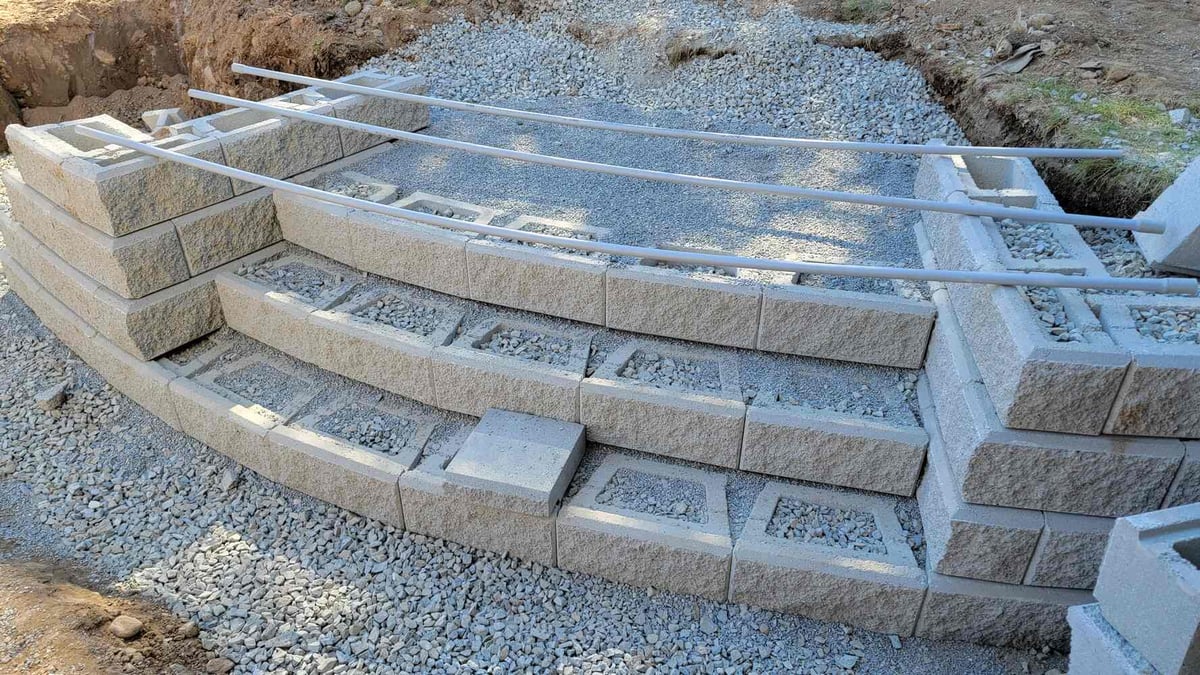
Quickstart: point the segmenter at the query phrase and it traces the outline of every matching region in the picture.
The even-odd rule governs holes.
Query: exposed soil
[[[8,544],[0,539],[0,635],[0,671],[7,673],[203,673],[215,655],[203,649],[197,637],[186,637],[181,631],[182,622],[164,609],[136,598],[117,597],[98,591],[87,579],[86,572],[69,563],[46,558],[9,557]],[[112,620],[123,613],[142,621],[143,630],[136,638],[124,640],[113,635],[109,628]]]

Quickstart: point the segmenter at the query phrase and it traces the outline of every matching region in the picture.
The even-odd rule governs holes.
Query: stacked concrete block
[[[917,565],[893,509],[894,501],[880,497],[769,482],[758,497],[734,549],[729,600],[781,611],[796,612],[824,620],[850,623],[872,630],[903,635],[913,635],[926,591],[925,574]],[[783,500],[866,514],[874,521],[880,540],[874,550],[842,547],[819,540],[811,542],[785,537],[772,523]]]
[[[1076,605],[1068,610],[1067,618],[1071,631],[1069,675],[1160,675],[1158,671],[1104,619],[1098,604]]]
[[[632,341],[610,354],[593,376],[584,380],[580,389],[580,421],[587,427],[590,440],[682,459],[733,468],[738,466],[746,409],[742,397],[736,362],[731,358],[703,349],[685,350],[649,342]],[[621,374],[640,351],[675,359],[707,362],[716,371],[719,384],[716,390],[691,390],[680,388],[661,388]]]
[[[1103,620],[1114,629],[1147,661],[1161,673],[1200,673],[1200,520],[1200,503],[1118,519],[1115,525],[1105,555],[1095,593]],[[1072,673],[1075,667],[1073,654]]]
[[[1200,441],[1185,442],[1185,456],[1164,503],[1165,508],[1200,502]]]
[[[1159,269],[1193,275],[1200,273],[1200,218],[1195,205],[1196,195],[1200,189],[1200,158],[1192,162],[1167,190],[1138,216],[1143,218],[1160,220],[1167,223],[1166,233],[1158,234],[1135,232],[1134,239],[1151,265]]]
[[[1167,322],[1157,326],[1144,321],[1157,315],[1178,312],[1200,315],[1200,300],[1192,298],[1119,296],[1099,296],[1092,301],[1105,328],[1117,343],[1132,354],[1132,360],[1105,427],[1105,433],[1145,436],[1200,438],[1200,341],[1179,334],[1175,340],[1165,335],[1173,329]]]
[[[584,431],[581,425],[506,411],[489,410],[455,455],[447,463],[434,455],[400,479],[401,498],[406,510],[407,528],[423,534],[438,536],[548,565],[556,565],[555,520],[561,500],[584,449]]]
[[[720,601],[726,598],[732,549],[729,529],[724,475],[614,454],[607,456],[592,476],[563,508],[557,522],[558,562],[562,568],[596,575],[634,585],[697,595]],[[646,485],[626,488],[632,490],[681,484],[701,494],[698,512],[668,506],[668,511],[642,507],[637,496],[621,498],[622,482],[644,481]]]
[[[1051,646],[1064,649],[1069,638],[1066,616],[1069,607],[1091,601],[1091,593],[1083,590],[1043,588],[954,577],[928,572],[928,590],[915,633],[919,636],[934,639],[1029,647]]]
[[[326,87],[315,87],[297,92],[327,101],[336,118],[404,131],[413,131],[427,126],[429,122],[429,106],[419,103],[413,103],[343,91]],[[376,70],[365,70],[337,79],[336,82],[403,93],[424,94],[426,89],[424,78],[417,76],[395,76]],[[343,150],[347,156],[392,140],[386,137],[342,128],[337,128]]]

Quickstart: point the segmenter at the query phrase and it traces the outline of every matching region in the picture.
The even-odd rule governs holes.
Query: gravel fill
[[[475,222],[478,216],[477,214],[465,211],[460,211],[451,206],[432,202],[425,200],[421,200],[405,205],[403,208],[433,215],[460,220],[467,222]]]
[[[1110,275],[1117,277],[1162,277],[1170,275],[1160,273],[1152,269],[1129,232],[1120,230],[1097,228],[1079,228],[1080,235],[1096,254]]]
[[[680,478],[650,474],[626,468],[617,470],[595,499],[598,504],[609,505],[666,518],[696,523],[706,523],[708,519],[704,486],[696,482]]]
[[[234,371],[220,374],[212,379],[215,384],[267,409],[274,411],[281,411],[293,402],[309,388],[308,383],[291,376],[272,366],[264,363],[254,363]]]
[[[848,510],[810,503],[790,498],[780,498],[765,533],[772,536],[826,546],[886,555],[887,549],[873,515],[867,512]]]
[[[544,234],[586,241],[595,241],[596,237],[591,233],[557,227],[543,223],[534,222],[523,225],[520,231]],[[506,240],[510,243],[523,246],[566,252],[599,260],[608,260],[612,258],[606,254],[538,243],[513,240]]]
[[[999,232],[1012,256],[1017,259],[1038,261],[1050,259],[1065,259],[1071,257],[1053,235],[1050,227],[1044,224],[1035,224],[1019,223],[1010,219],[1005,219],[999,222]]]
[[[379,188],[375,186],[350,180],[338,173],[326,176],[318,189],[358,199],[369,199]]]
[[[11,204],[4,186],[0,183],[0,212],[11,216]],[[15,163],[13,156],[8,153],[0,153],[0,173],[14,167]],[[0,234],[0,245],[3,245],[3,239]]]
[[[656,261],[655,267],[667,268],[691,274],[702,275],[712,275],[728,277],[735,277],[738,275],[727,268],[702,265],[692,265],[675,263],[663,261]]]
[[[291,292],[309,301],[316,301],[325,291],[343,284],[346,280],[342,275],[334,274],[297,262],[290,262],[279,266],[271,261],[239,269],[238,274],[283,291]]]
[[[795,407],[883,419],[902,425],[915,426],[919,424],[916,395],[917,371],[804,359],[779,355],[747,352],[739,360],[739,370],[745,402],[749,405],[784,408]]]
[[[697,391],[720,391],[721,385],[719,363],[711,360],[664,356],[656,352],[644,350],[636,350],[630,359],[619,371],[619,377],[637,381],[643,384],[661,388],[670,388]]]
[[[1058,342],[1084,342],[1083,335],[1074,322],[1069,319],[1066,313],[1065,308],[1054,289],[1039,287],[1020,287],[1020,289],[1030,303],[1039,324],[1050,338]]]
[[[547,335],[525,329],[501,327],[493,332],[475,347],[479,350],[541,363],[558,366],[568,366],[571,361],[572,341],[566,338]]]
[[[315,426],[317,430],[385,454],[397,455],[404,451],[416,431],[417,425],[411,420],[379,410],[363,403],[352,403],[319,420]]]
[[[1176,308],[1131,308],[1132,315],[1139,333],[1160,343],[1193,343],[1200,342],[1200,311]]]
[[[424,337],[434,333],[439,323],[439,313],[437,309],[393,294],[388,294],[354,312],[354,316],[386,324],[392,327]]]

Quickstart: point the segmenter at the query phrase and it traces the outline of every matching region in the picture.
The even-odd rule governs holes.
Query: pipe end
[[[1167,228],[1167,223],[1158,220],[1148,219],[1134,219],[1133,222],[1135,226],[1134,231],[1153,234],[1162,234],[1166,232]]]
[[[1164,292],[1168,294],[1173,294],[1193,296],[1200,294],[1200,280],[1192,278],[1175,277],[1166,279],[1164,284],[1165,288]]]

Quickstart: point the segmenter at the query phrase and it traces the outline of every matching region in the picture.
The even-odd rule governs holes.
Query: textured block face
[[[924,572],[918,568],[894,513],[892,501],[877,497],[768,482],[759,497],[735,547],[729,600],[780,611],[793,612],[823,620],[844,622],[873,630],[911,636],[925,592]],[[870,549],[852,549],[784,537],[785,531],[777,525],[776,512],[789,504],[804,504],[854,513],[855,517],[871,519],[878,537]]]
[[[1185,456],[1170,490],[1166,502],[1166,506],[1171,507],[1200,502],[1200,442],[1194,441],[1185,444]]]
[[[304,248],[348,265],[355,264],[353,239],[354,227],[349,218],[351,209],[279,191],[273,191],[272,197],[277,218],[283,238]]]
[[[608,326],[616,329],[735,347],[754,348],[762,293],[760,287],[724,281],[715,276],[711,279],[695,279],[670,270],[659,270],[646,266],[624,269],[609,269],[607,277],[606,312]]]
[[[78,270],[122,297],[134,299],[183,281],[189,277],[186,261],[178,239],[172,227],[165,223],[119,238],[111,238],[82,223],[25,184],[14,170],[3,175],[12,204],[13,216],[28,232]]]
[[[1105,621],[1097,604],[1073,606],[1068,611],[1067,617],[1071,630],[1069,669],[1071,673],[1086,673],[1090,675],[1154,675],[1157,671],[1110,625]]]
[[[1104,618],[1159,671],[1165,673],[1196,672],[1200,667],[1200,568],[1200,503],[1118,519],[1114,525],[1095,590]]]
[[[1095,584],[1113,521],[1110,519],[1054,513],[1046,513],[1046,526],[1030,567],[1026,583],[1037,586],[1084,589],[1091,589]]]
[[[316,311],[309,315],[305,331],[308,336],[304,350],[315,365],[342,375],[426,404],[436,405],[436,397],[433,386],[431,361],[434,345],[395,335],[357,322],[340,312]]]
[[[226,271],[218,275],[215,282],[225,322],[231,328],[302,360],[311,361],[311,357],[307,352],[307,317],[314,309],[293,298],[264,288],[230,272]]]
[[[468,236],[441,229],[359,211],[354,211],[348,219],[354,248],[353,258],[355,267],[363,271],[460,297],[469,297],[465,248]]]
[[[587,573],[641,587],[651,587],[723,601],[726,597],[731,552],[724,476],[695,469],[617,455],[608,456],[580,491],[563,509],[557,521],[559,565],[566,569]],[[669,516],[644,507],[636,496],[644,490],[660,490],[685,496],[686,509],[674,509]]]
[[[332,90],[323,93],[332,100],[335,117],[403,131],[415,131],[429,125],[429,107],[423,104],[410,103],[373,96],[349,95]],[[423,94],[426,89],[424,79],[418,76],[398,78],[393,78],[377,71],[370,71],[339,78],[337,82],[342,82],[400,92]],[[344,154],[349,155],[392,140],[386,137],[339,128]]]
[[[472,298],[479,301],[600,325],[605,323],[605,264],[550,251],[475,239],[466,244],[466,258]]]
[[[1194,200],[1200,189],[1200,161],[1193,160],[1186,170],[1154,202],[1140,217],[1162,220],[1168,224],[1167,231],[1162,234],[1134,233],[1135,240],[1152,266],[1162,269],[1175,269],[1188,271],[1193,274],[1200,271],[1200,216],[1197,215]]]
[[[263,188],[180,217],[173,221],[192,275],[207,271],[276,243],[282,238],[270,192]]]
[[[574,472],[584,449],[584,430],[581,425],[502,410],[491,409],[486,412],[463,446],[445,468],[447,480],[461,486],[488,493],[494,503],[534,515],[552,516]]]
[[[185,433],[261,475],[273,480],[279,475],[278,454],[266,438],[267,434],[275,425],[278,420],[262,411],[235,404],[185,378],[176,378],[169,386],[182,429]]]
[[[1085,591],[1040,588],[955,578],[933,573],[929,573],[929,588],[915,634],[921,637],[1008,646],[1065,648],[1069,641],[1069,629],[1065,620],[1068,606],[1092,602],[1091,594]]]
[[[581,376],[563,372],[541,371],[465,349],[451,347],[435,349],[432,366],[439,407],[474,416],[481,416],[490,408],[510,410],[567,421],[578,421],[578,389]]]
[[[740,469],[804,480],[907,496],[914,493],[924,459],[928,437],[922,429],[878,424],[815,411],[808,412],[777,410],[751,406],[747,411],[740,461]]]
[[[872,299],[858,293],[806,288],[769,287],[764,292],[758,348],[770,351],[904,368],[920,368],[936,313],[930,303],[901,299]]]

